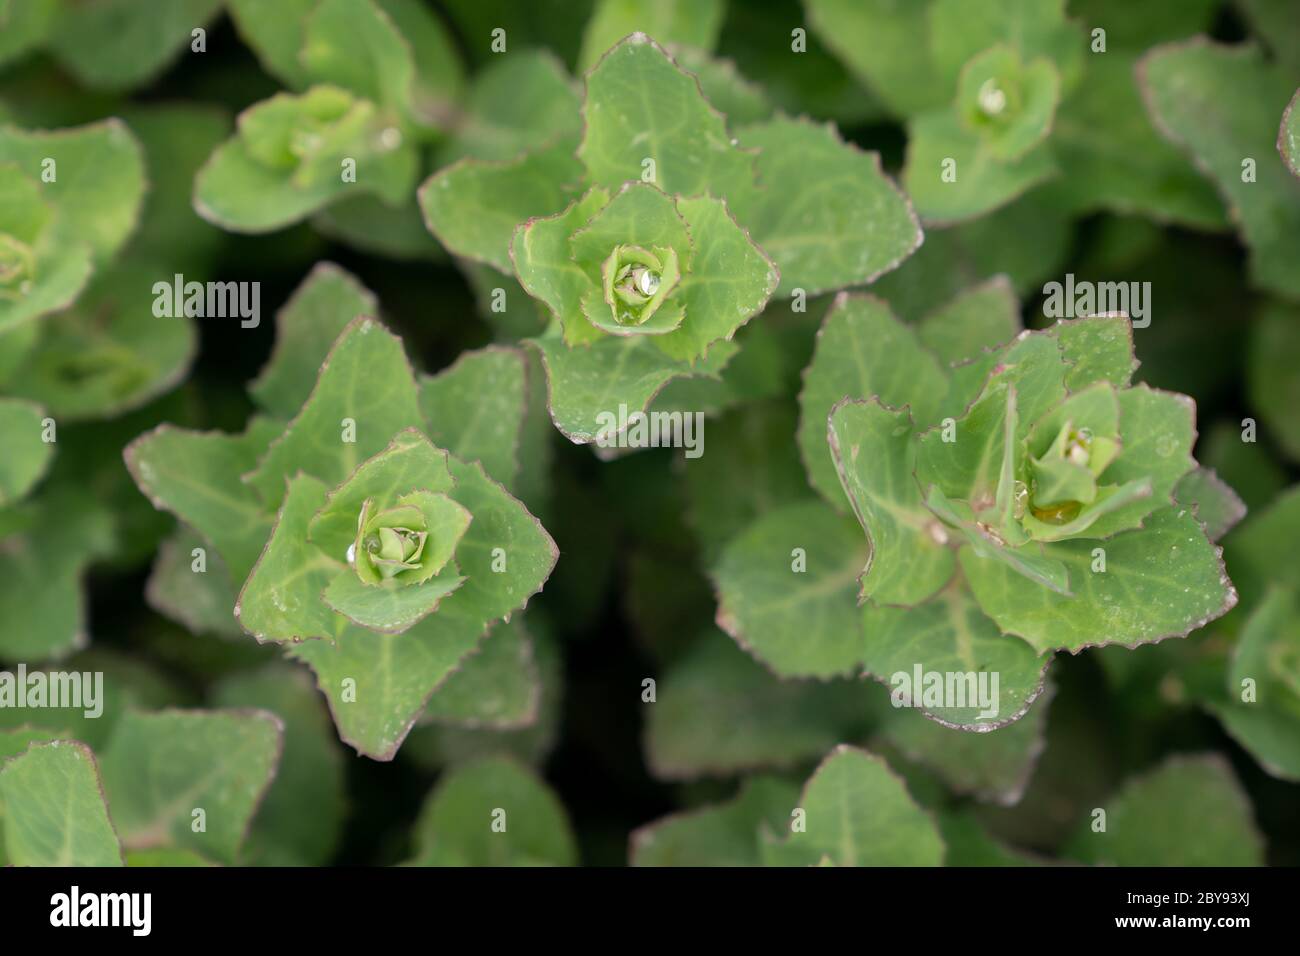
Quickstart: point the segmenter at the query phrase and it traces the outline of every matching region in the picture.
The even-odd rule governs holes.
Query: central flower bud
[[[357,537],[347,556],[362,581],[371,585],[399,579],[406,572],[418,572],[423,566],[422,558],[429,543],[428,519],[418,506],[406,504],[383,510],[375,510],[370,499],[364,503],[358,519]]]
[[[672,248],[647,249],[637,246],[621,245],[615,247],[602,267],[606,301],[609,305],[615,322],[624,326],[639,326],[651,318],[678,282],[679,274],[677,254]]]
[[[379,528],[378,533],[367,536],[364,545],[371,562],[384,578],[390,578],[402,570],[417,569],[421,566],[419,562],[427,536],[426,532],[402,527],[392,528]]]

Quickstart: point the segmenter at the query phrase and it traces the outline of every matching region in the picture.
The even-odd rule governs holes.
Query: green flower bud
[[[378,507],[373,497],[364,500],[357,522],[356,536],[347,553],[347,559],[362,582],[368,585],[399,587],[423,583],[445,567],[470,520],[468,512],[444,495],[414,491],[387,508]]]
[[[280,94],[248,110],[240,119],[240,134],[250,155],[265,166],[292,171],[293,184],[304,188],[338,175],[339,161],[344,157],[361,155],[372,150],[381,151],[386,148],[379,140],[389,124],[378,121],[374,104],[338,87],[322,85],[313,87],[300,96]]]
[[[609,305],[614,322],[621,326],[640,326],[649,320],[658,310],[676,286],[680,278],[679,264],[676,251],[670,247],[647,249],[638,246],[620,245],[615,247],[602,266],[605,302]]]
[[[357,537],[349,553],[349,560],[363,582],[370,584],[396,579],[407,572],[418,572],[423,569],[422,559],[428,538],[426,517],[417,506],[402,505],[381,511],[373,511],[373,499],[366,499],[358,519]]]

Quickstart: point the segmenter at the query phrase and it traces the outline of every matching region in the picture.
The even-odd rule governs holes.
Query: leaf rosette
[[[26,130],[0,125],[0,334],[72,304],[84,289],[96,267],[115,253],[134,229],[144,193],[143,159],[139,145],[121,122],[114,120],[51,132]]]
[[[526,507],[483,469],[434,444],[428,435],[454,435],[454,417],[434,391],[424,398],[398,339],[364,316],[345,325],[314,376],[315,359],[299,370],[300,356],[286,350],[276,356],[254,395],[278,409],[303,401],[290,421],[258,415],[242,435],[193,432],[165,425],[135,440],[125,455],[138,485],[158,507],[172,511],[215,549],[239,594],[233,611],[240,628],[262,643],[277,643],[314,670],[343,738],[368,756],[390,759],[436,690],[501,620],[522,609],[545,582],[558,556],[554,542]],[[296,345],[309,351],[324,346],[298,339]],[[347,294],[332,284],[331,295]]]
[[[730,337],[744,320],[761,310],[780,282],[777,269],[731,216],[724,202],[708,197],[671,197],[651,184],[637,182],[625,184],[615,195],[598,186],[557,215],[528,221],[516,229],[511,251],[524,290],[546,302],[558,319],[567,345],[586,345],[608,336],[648,336],[669,358],[693,360],[701,357],[713,342]]]
[[[369,195],[394,208],[410,199],[421,162],[420,146],[439,130],[446,112],[438,91],[455,85],[458,69],[438,23],[417,5],[369,0],[319,0],[304,20],[290,29],[276,28],[263,11],[241,2],[234,13],[271,71],[290,81],[296,92],[280,93],[251,107],[239,116],[237,134],[217,148],[195,179],[195,208],[213,223],[229,230],[255,233],[281,228],[319,211],[347,195]],[[426,56],[418,56],[412,42],[419,41]]]
[[[942,402],[905,386],[890,393],[891,406],[876,398],[838,403],[829,418],[829,442],[841,482],[871,542],[872,554],[861,580],[863,598],[882,605],[910,607],[928,600],[949,584],[971,591],[981,610],[1006,633],[1018,635],[1041,651],[1109,643],[1137,644],[1185,633],[1226,612],[1237,600],[1218,553],[1193,509],[1175,500],[1175,486],[1197,466],[1190,453],[1196,436],[1194,406],[1188,397],[1130,384],[1135,367],[1129,321],[1121,316],[1064,321],[1043,332],[1023,332],[1007,343],[951,365]]]

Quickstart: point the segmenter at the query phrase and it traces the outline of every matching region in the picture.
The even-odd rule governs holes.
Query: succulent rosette
[[[831,414],[829,439],[843,485],[874,547],[862,581],[862,596],[881,605],[915,605],[957,580],[1001,631],[1021,637],[1040,651],[1108,643],[1132,645],[1181,634],[1228,610],[1236,600],[1218,552],[1192,510],[1174,499],[1178,483],[1194,470],[1195,410],[1190,398],[1130,382],[1135,366],[1128,320],[1118,316],[1063,322],[1044,332],[1023,332],[1009,343],[951,367],[944,400],[919,396],[910,404],[922,417],[872,401],[840,403]],[[864,430],[883,429],[907,438],[886,451],[907,476],[888,489],[870,474],[883,463],[864,460]],[[1173,569],[1170,577],[1150,573],[1161,562]]]
[[[727,544],[709,572],[718,594],[717,623],[774,672],[789,679],[867,675],[894,688],[900,673],[912,687],[938,673],[984,683],[978,700],[957,692],[917,695],[913,704],[934,721],[965,730],[986,731],[1019,721],[1044,692],[1055,653],[1107,645],[1129,648],[1184,635],[1225,614],[1238,601],[1216,541],[1241,513],[1233,492],[1194,461],[1195,407],[1189,398],[1132,381],[1137,368],[1130,322],[1120,315],[1064,321],[1042,331],[1022,331],[1014,292],[1003,278],[970,289],[918,323],[901,323],[884,300],[868,295],[840,295],[826,314],[804,377],[797,437],[810,483],[823,501],[794,500],[763,513]],[[793,580],[768,555],[789,552],[798,563]]]
[[[211,544],[239,594],[233,608],[239,627],[262,643],[278,643],[314,670],[343,738],[371,757],[390,758],[440,683],[498,622],[521,609],[546,580],[558,557],[554,542],[527,508],[475,462],[467,462],[432,443],[427,433],[458,405],[430,420],[422,409],[442,410],[441,395],[423,399],[400,342],[370,318],[353,320],[336,339],[313,384],[299,380],[287,353],[272,362],[255,393],[268,411],[286,411],[295,404],[284,390],[294,381],[293,395],[310,393],[289,422],[257,416],[242,435],[205,434],[164,426],[139,438],[127,450],[126,459],[139,485],[157,505],[172,511]]]
[[[116,254],[135,229],[146,187],[141,146],[123,123],[114,119],[73,128],[45,131],[0,124],[0,335],[75,303],[97,270]],[[7,351],[16,348],[16,338],[0,342],[0,370],[20,364]]]
[[[0,330],[8,329],[67,304],[80,290],[91,271],[90,251],[84,244],[64,250],[57,248],[52,223],[55,211],[41,195],[41,187],[15,164],[3,162],[0,166]]]
[[[210,221],[228,230],[256,233],[277,229],[316,213],[346,196],[378,199],[391,211],[410,199],[421,162],[421,146],[438,131],[446,111],[443,95],[459,83],[453,55],[436,19],[416,4],[388,5],[365,0],[319,0],[301,26],[297,48],[258,49],[269,71],[283,76],[292,88],[248,108],[239,116],[236,135],[217,147],[195,181],[195,208]],[[257,31],[263,24],[260,12],[242,5],[234,14],[242,27]],[[412,38],[434,59],[445,53],[445,75],[431,75],[430,56],[415,57]]]
[[[737,223],[720,199],[671,197],[653,185],[634,181],[613,192],[597,186],[556,216],[529,221],[517,228],[511,250],[524,289],[547,304],[559,320],[566,345],[586,345],[608,336],[647,336],[668,358],[693,360],[702,357],[712,343],[731,336],[742,321],[760,310],[780,282],[777,269]]]

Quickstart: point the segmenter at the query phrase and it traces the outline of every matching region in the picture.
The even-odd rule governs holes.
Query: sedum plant
[[[552,418],[561,432],[577,443],[593,441],[601,414],[625,406],[642,412],[670,379],[716,375],[735,354],[735,333],[774,296],[805,296],[871,280],[894,267],[919,244],[920,231],[910,205],[880,169],[879,158],[844,144],[833,127],[782,117],[732,129],[701,90],[701,81],[683,70],[662,46],[643,33],[632,33],[603,55],[586,74],[585,96],[570,116],[558,111],[558,129],[531,149],[507,160],[465,158],[436,173],[420,188],[421,206],[430,231],[454,254],[513,275],[551,319],[545,331],[528,341],[541,352],[547,371]],[[795,172],[808,161],[821,165],[825,174],[816,187]]]
[[[269,69],[294,88],[248,108],[238,118],[236,135],[216,149],[195,180],[195,209],[222,228],[244,232],[264,232],[292,224],[349,195],[376,198],[389,207],[399,207],[411,196],[422,162],[420,144],[437,134],[447,112],[446,96],[460,80],[449,42],[435,17],[413,0],[324,0],[300,6],[302,17],[286,24],[269,5],[249,0],[232,4],[232,14]],[[412,49],[412,38],[420,42],[420,56]]]
[[[314,670],[343,739],[368,756],[390,760],[437,688],[498,621],[521,609],[547,579],[559,552],[536,518],[477,464],[461,460],[434,445],[424,432],[446,426],[426,422],[423,397],[399,341],[372,318],[360,317],[346,324],[325,355],[318,375],[293,352],[283,352],[261,376],[263,400],[279,408],[283,390],[310,391],[298,412],[287,423],[269,416],[256,417],[242,434],[203,433],[163,426],[141,437],[125,451],[135,481],[157,507],[169,510],[211,543],[239,593],[233,612],[241,628],[261,643],[277,643]],[[322,314],[306,312],[294,334],[321,334]],[[448,408],[429,398],[430,422]]]
[[[812,487],[832,506],[797,500],[761,516],[728,543],[713,566],[719,625],[779,675],[791,677],[867,674],[886,684],[899,672],[983,672],[999,676],[996,708],[918,698],[915,705],[934,720],[962,729],[987,730],[1021,718],[1044,688],[1044,674],[1054,652],[1111,644],[1131,647],[1188,633],[1225,613],[1238,599],[1202,520],[1232,494],[1221,484],[1207,483],[1197,504],[1178,498],[1181,481],[1196,473],[1194,408],[1188,398],[1131,383],[1136,364],[1129,321],[1119,315],[1064,321],[1044,331],[1021,331],[1007,288],[996,282],[972,291],[912,327],[897,320],[885,302],[868,296],[839,296],[826,314],[800,398],[799,445]],[[770,559],[797,547],[807,555],[806,575]],[[867,537],[864,543],[834,511],[851,511]]]

